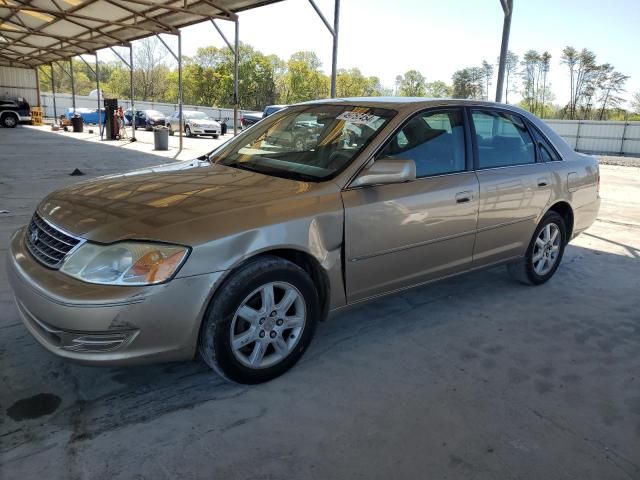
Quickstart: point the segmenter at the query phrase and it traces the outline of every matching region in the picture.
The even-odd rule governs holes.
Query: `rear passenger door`
[[[411,159],[416,163],[417,179],[407,183],[366,186],[346,189],[342,194],[345,208],[346,268],[347,295],[350,302],[421,283],[468,269],[471,265],[478,209],[478,180],[466,158],[471,158],[471,147],[467,156],[466,140],[468,136],[464,120],[465,116],[462,107],[423,111],[409,119],[388,141],[373,160]]]
[[[470,110],[474,137],[476,169],[480,187],[480,200],[477,233],[473,256],[473,267],[482,266],[524,254],[540,217],[545,210],[549,201],[551,192],[551,176],[548,166],[543,162],[538,162],[535,145],[526,123],[519,115],[499,109],[487,108],[475,108]]]

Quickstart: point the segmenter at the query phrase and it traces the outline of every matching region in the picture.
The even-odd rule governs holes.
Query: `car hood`
[[[154,240],[192,245],[248,228],[245,218],[261,219],[269,215],[260,215],[285,200],[288,205],[296,204],[292,197],[306,196],[309,201],[313,201],[313,191],[319,184],[295,181],[208,163],[203,160],[177,163],[123,174],[103,177],[80,183],[52,193],[40,203],[38,211],[43,218],[73,235],[102,243],[109,243],[125,239]]]

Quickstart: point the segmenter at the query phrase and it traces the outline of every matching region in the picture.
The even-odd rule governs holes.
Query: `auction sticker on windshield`
[[[340,120],[348,121],[355,124],[369,124],[373,123],[381,118],[375,115],[364,113],[352,111],[346,111],[337,116],[337,119]]]

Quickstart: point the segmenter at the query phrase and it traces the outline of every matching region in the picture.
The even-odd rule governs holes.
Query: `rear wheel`
[[[171,124],[168,125],[169,133],[168,131],[169,135],[173,136],[174,134],[174,132],[171,126]]]
[[[562,259],[567,240],[565,223],[561,215],[554,211],[550,211],[542,219],[535,231],[524,258],[508,265],[508,270],[512,277],[523,283],[531,285],[538,285],[546,282],[554,275]]]
[[[13,113],[4,113],[0,118],[0,122],[4,127],[9,128],[15,128],[17,125],[19,120],[17,115]]]
[[[235,382],[251,384],[264,382],[283,374],[299,360],[311,341],[320,312],[318,296],[313,283],[308,274],[295,264],[279,258],[268,256],[250,262],[230,277],[216,294],[209,308],[200,333],[199,350],[204,361],[220,375]]]

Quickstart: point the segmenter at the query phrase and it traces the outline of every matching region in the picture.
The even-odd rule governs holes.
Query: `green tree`
[[[618,109],[624,100],[619,94],[625,91],[623,86],[630,77],[615,70],[613,65],[605,64],[600,67],[600,74],[597,81],[597,86],[599,90],[599,97],[600,107],[598,117],[599,120],[603,120],[607,109],[608,108]]]
[[[639,91],[635,93],[634,94],[631,101],[631,107],[634,113],[639,114],[640,114],[640,91]]]
[[[482,68],[476,67],[468,67],[454,72],[452,77],[453,89],[453,98],[474,99],[481,100],[484,96],[484,72]]]
[[[426,93],[426,79],[418,70],[408,70],[404,75],[399,78],[399,92],[400,96],[409,97],[423,97]]]
[[[491,81],[493,77],[494,71],[494,67],[485,60],[483,60],[482,65],[482,70],[485,83],[485,99],[488,100],[489,94],[489,89]]]
[[[446,98],[451,97],[452,93],[452,88],[443,81],[438,80],[433,82],[427,82],[425,90],[425,96],[433,98]]]
[[[281,102],[287,104],[329,97],[329,78],[320,71],[321,63],[315,52],[297,52],[292,55],[287,63],[287,72],[282,83],[282,90],[280,93]]]

